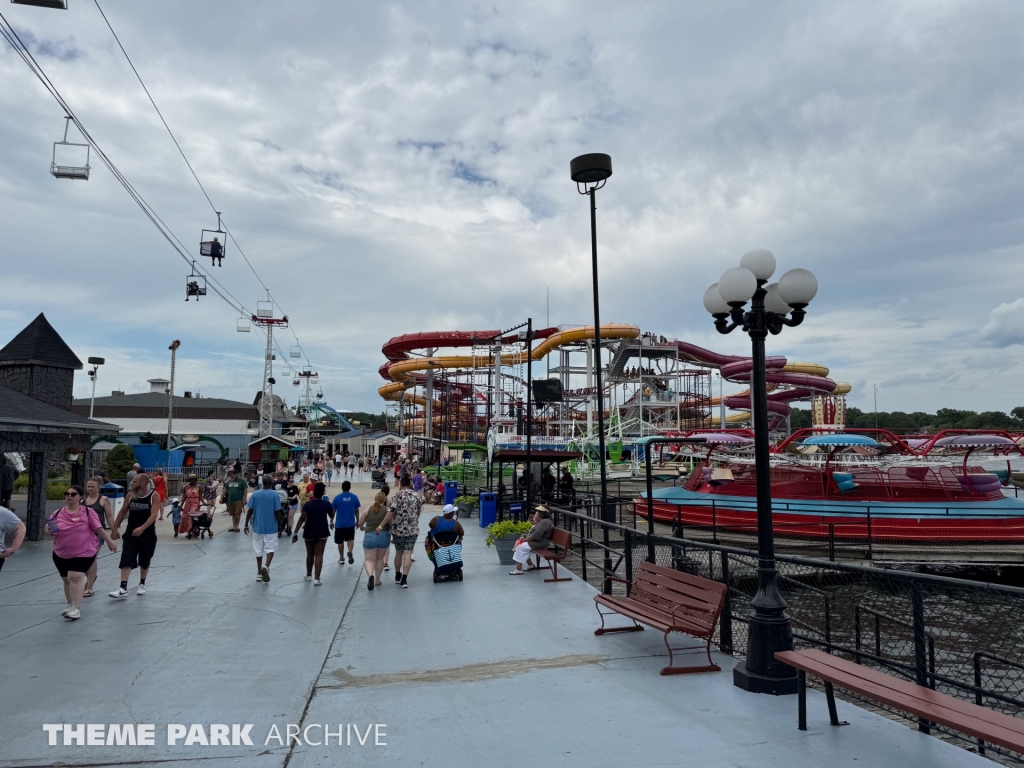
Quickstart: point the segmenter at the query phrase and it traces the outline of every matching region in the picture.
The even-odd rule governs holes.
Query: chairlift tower
[[[309,417],[312,412],[316,410],[314,403],[311,386],[314,382],[318,382],[318,374],[310,369],[306,368],[296,374],[297,380],[301,380],[305,382],[304,393],[301,397],[298,409],[298,413],[307,417],[306,434],[307,436],[305,441],[299,440],[299,443],[307,446],[310,445],[309,422]]]
[[[263,392],[260,405],[259,437],[264,437],[272,434],[273,399],[273,362],[274,358],[273,333],[273,327],[288,328],[288,317],[274,318],[273,301],[257,301],[257,313],[251,316],[251,322],[255,325],[264,329],[267,340],[263,381]]]

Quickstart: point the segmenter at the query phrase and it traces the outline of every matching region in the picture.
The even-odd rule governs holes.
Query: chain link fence
[[[954,696],[1018,717],[1024,717],[1024,589],[952,578],[790,555],[777,555],[779,587],[787,603],[796,648],[817,648]],[[628,586],[605,578],[609,576],[630,580],[636,564],[647,561],[727,584],[729,593],[714,640],[721,651],[739,657],[745,656],[751,605],[757,586],[757,552],[648,530],[643,517],[639,530],[626,502],[611,503],[617,522],[602,522],[597,501],[587,498],[574,505],[549,504],[557,526],[573,532],[573,545],[563,564],[597,588],[613,594],[628,594]],[[1007,764],[1020,765],[1024,757],[892,711],[887,715],[932,732],[970,750]]]

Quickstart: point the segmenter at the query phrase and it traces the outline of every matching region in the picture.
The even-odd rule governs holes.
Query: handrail
[[[878,575],[902,581],[927,583],[937,586],[953,587],[1006,594],[1024,598],[1024,588],[1015,587],[987,582],[973,581],[931,574],[913,573],[896,569],[874,567],[809,558],[800,556],[776,554],[775,559],[780,562],[827,570],[836,570],[863,575]],[[548,506],[559,513],[579,519],[593,521],[614,530],[627,531],[644,536],[651,536],[668,544],[720,552],[757,559],[757,551],[700,541],[678,538],[661,534],[648,534],[647,532],[574,512],[549,502]]]

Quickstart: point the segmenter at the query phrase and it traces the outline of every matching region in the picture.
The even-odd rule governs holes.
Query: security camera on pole
[[[755,437],[758,555],[758,589],[751,603],[753,614],[750,620],[746,659],[734,668],[734,684],[748,691],[778,695],[797,693],[796,670],[775,660],[775,652],[793,649],[791,622],[778,586],[773,534],[766,382],[765,341],[768,334],[777,335],[786,326],[792,327],[802,324],[806,308],[817,292],[817,279],[806,269],[792,269],[776,283],[767,284],[776,269],[776,259],[770,251],[759,249],[744,254],[738,267],[729,269],[704,294],[703,304],[715,319],[715,328],[724,335],[739,327],[751,337],[753,366],[750,388]]]

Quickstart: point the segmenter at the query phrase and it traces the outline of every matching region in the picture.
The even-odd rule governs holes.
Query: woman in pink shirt
[[[61,613],[68,621],[81,618],[80,607],[86,582],[86,573],[94,562],[99,550],[97,536],[106,543],[111,552],[117,552],[117,545],[103,527],[95,511],[81,504],[85,492],[80,486],[71,486],[65,494],[65,506],[58,510],[47,520],[46,529],[48,534],[54,538],[53,561],[61,575],[68,607]]]

